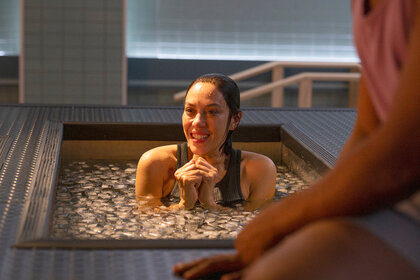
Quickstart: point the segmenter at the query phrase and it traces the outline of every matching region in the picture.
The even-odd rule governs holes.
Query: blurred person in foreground
[[[420,0],[354,0],[352,4],[354,37],[357,50],[361,60],[362,70],[358,101],[358,113],[353,132],[344,147],[334,168],[309,188],[288,197],[270,206],[247,225],[239,235],[235,243],[236,253],[219,255],[176,265],[173,272],[187,279],[193,279],[213,273],[225,274],[221,279],[420,279],[420,107]]]

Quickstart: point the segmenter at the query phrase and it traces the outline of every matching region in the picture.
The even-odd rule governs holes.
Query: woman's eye
[[[216,115],[218,112],[215,110],[210,110],[207,112],[211,115]]]

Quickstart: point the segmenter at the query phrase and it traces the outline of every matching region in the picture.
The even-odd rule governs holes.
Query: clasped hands
[[[177,205],[186,209],[192,209],[198,200],[205,208],[217,208],[218,206],[215,201],[213,194],[217,178],[218,172],[217,168],[214,167],[202,157],[194,156],[193,159],[177,170],[174,175],[176,180],[177,180],[180,192],[180,203]]]

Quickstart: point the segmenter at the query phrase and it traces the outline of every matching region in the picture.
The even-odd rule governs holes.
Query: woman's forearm
[[[206,208],[211,208],[216,207],[218,206],[215,200],[214,195],[214,186],[206,184],[202,184],[199,189],[199,200],[202,205]]]
[[[180,197],[180,201],[178,205],[179,206],[186,209],[190,209],[194,207],[197,200],[198,200],[198,196],[197,191],[193,186],[181,186],[179,183]]]

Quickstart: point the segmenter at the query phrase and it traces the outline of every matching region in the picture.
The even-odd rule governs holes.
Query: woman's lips
[[[190,134],[192,140],[197,143],[200,143],[205,141],[209,136],[209,134],[193,133]]]

